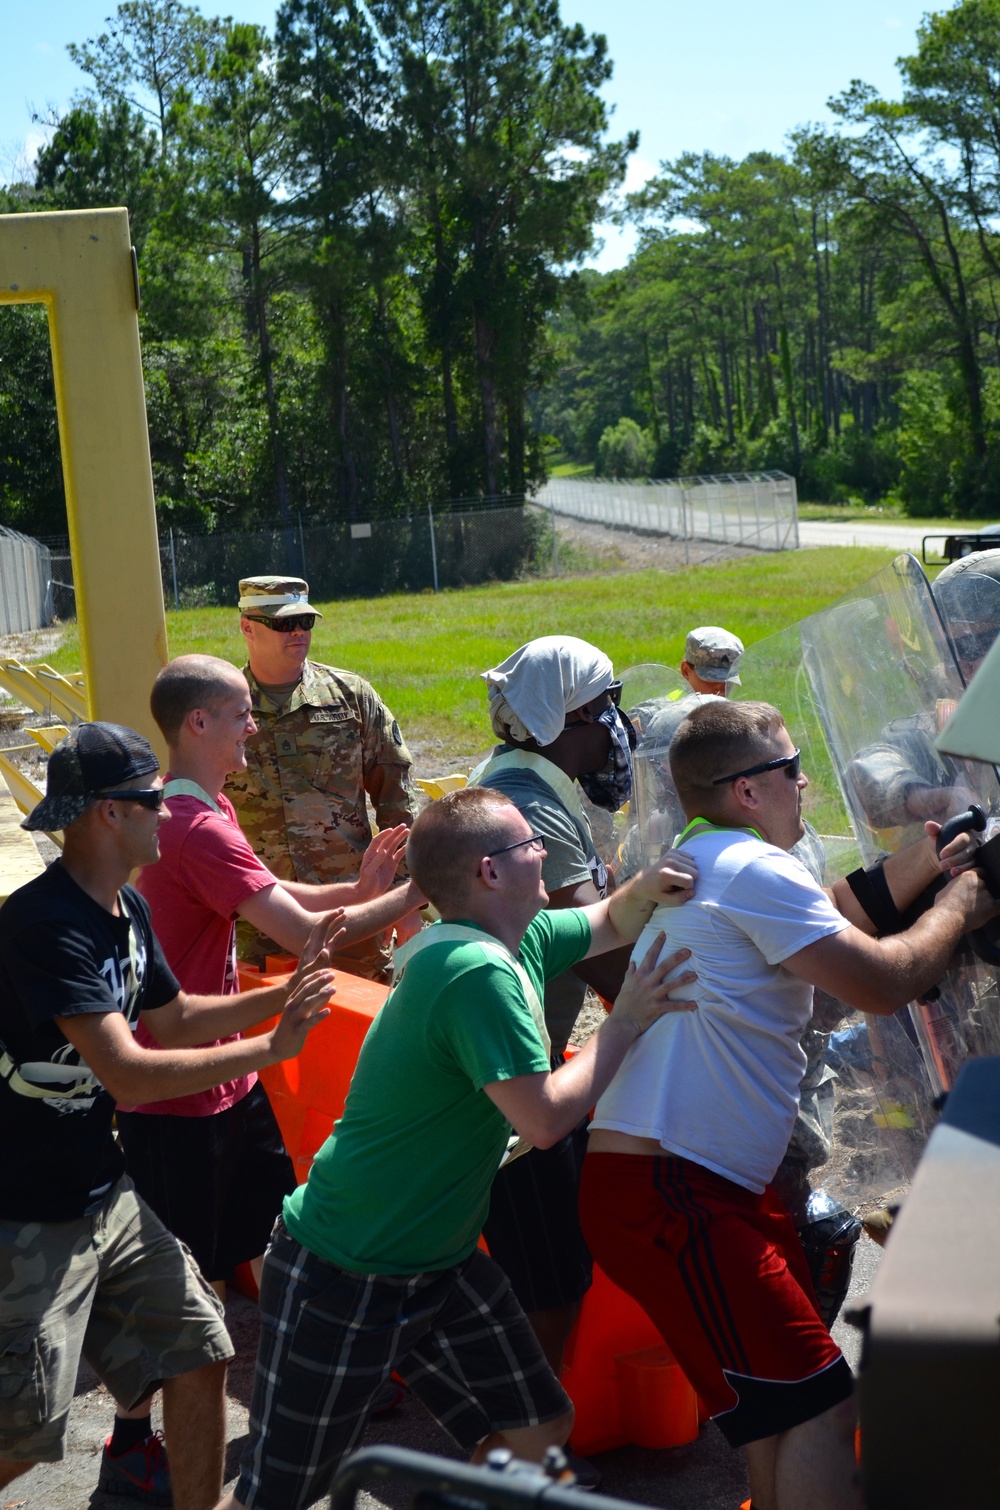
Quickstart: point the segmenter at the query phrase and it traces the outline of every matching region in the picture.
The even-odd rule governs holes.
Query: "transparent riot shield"
[[[637,741],[633,756],[633,793],[616,834],[613,858],[608,862],[622,882],[644,867],[656,863],[686,823],[669,773],[668,752],[672,735],[687,712],[705,698],[693,692],[677,671],[654,662],[627,669],[622,675],[622,707],[636,730]]]
[[[902,556],[843,599],[783,633],[751,646],[741,662],[742,695],[772,702],[781,709],[810,781],[803,800],[804,816],[820,838],[829,881],[921,837],[925,818],[947,819],[977,800],[988,812],[1000,812],[1000,791],[992,768],[939,755],[932,743],[962,692],[962,680],[922,570],[911,556]],[[936,1115],[933,1104],[968,1056],[1000,1052],[1000,1013],[995,976],[964,945],[943,980],[927,999],[887,1018],[862,1015],[818,993],[813,1029],[826,1042],[805,1045],[812,1068],[821,1047],[822,1066],[835,1072],[832,1136],[826,1166],[813,1165],[809,1178],[851,1206],[882,1198],[907,1183]]]

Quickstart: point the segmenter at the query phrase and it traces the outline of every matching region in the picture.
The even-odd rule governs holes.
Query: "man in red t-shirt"
[[[278,881],[255,855],[239,827],[234,808],[220,790],[228,773],[245,768],[244,742],[254,731],[248,686],[240,670],[213,656],[189,655],[171,662],[157,677],[151,697],[152,713],[168,744],[167,807],[171,820],[160,827],[160,861],[142,869],[136,884],[150,905],[154,929],[172,970],[187,992],[225,995],[236,991],[235,919],[243,916],[294,955],[300,953],[319,913],[342,911],[343,942],[349,944],[389,928],[424,902],[410,882],[389,891],[409,832],[402,826],[378,834],[364,854],[360,875],[351,882],[316,885]],[[221,1293],[225,1277],[238,1263],[249,1261],[257,1275],[270,1231],[285,1195],[295,1188],[294,1170],[263,1087],[252,1074],[195,1095],[118,1109],[118,1124],[129,1173],[140,1193],[167,1227],[189,1246],[206,1277]],[[111,1450],[124,1450],[148,1428],[147,1418],[122,1418]],[[144,1046],[159,1047],[141,1023],[135,1033]]]

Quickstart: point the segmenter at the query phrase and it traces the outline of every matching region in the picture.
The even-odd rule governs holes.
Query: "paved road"
[[[800,544],[802,548],[843,545],[881,547],[911,552],[920,560],[923,536],[931,532],[926,527],[914,526],[869,524],[861,522],[840,524],[799,520]]]

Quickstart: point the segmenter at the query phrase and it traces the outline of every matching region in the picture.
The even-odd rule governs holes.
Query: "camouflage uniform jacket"
[[[363,677],[306,660],[300,682],[283,711],[259,687],[247,665],[244,671],[250,690],[257,733],[246,742],[247,770],[230,775],[225,788],[251,847],[278,879],[317,884],[350,879],[358,874],[362,855],[372,837],[365,800],[370,797],[380,829],[414,821],[417,809],[409,784],[411,757],[391,712]],[[262,947],[252,948],[246,926],[240,928],[242,956],[261,963]],[[379,975],[374,959],[359,973]],[[374,940],[361,949],[360,958],[372,955]],[[268,953],[281,952],[266,940]]]

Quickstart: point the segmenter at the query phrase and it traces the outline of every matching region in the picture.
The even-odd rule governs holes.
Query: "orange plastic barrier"
[[[670,1351],[662,1343],[657,1346],[618,1356],[619,1407],[621,1428],[627,1440],[637,1446],[658,1449],[681,1446],[696,1440],[699,1428],[698,1401],[694,1390]]]
[[[259,1072],[278,1122],[299,1183],[305,1182],[315,1154],[330,1134],[335,1120],[342,1114],[350,1082],[365,1035],[389,992],[387,987],[338,970],[335,995],[330,1000],[331,1016],[310,1032],[300,1056]],[[239,970],[240,990],[280,983],[283,972],[270,975],[242,965]],[[260,1034],[273,1025],[274,1018],[248,1031],[248,1036]]]
[[[572,1439],[575,1452],[587,1456],[629,1444],[657,1446],[676,1445],[697,1435],[697,1404],[693,1389],[666,1351],[661,1335],[637,1302],[627,1295],[595,1264],[592,1286],[584,1298],[579,1318],[568,1345],[561,1380],[576,1409]],[[641,1410],[637,1407],[637,1370],[645,1374],[653,1396]],[[665,1365],[668,1359],[676,1374],[652,1370],[640,1360],[655,1351]],[[694,1431],[690,1432],[692,1400],[694,1404]],[[683,1381],[683,1388],[677,1384],[677,1374]]]

